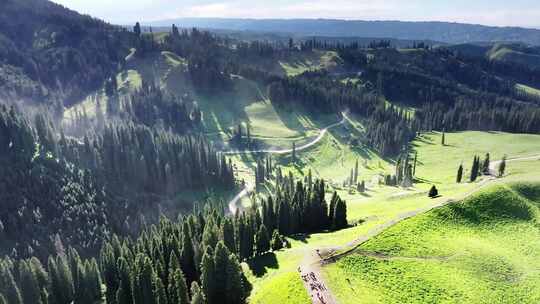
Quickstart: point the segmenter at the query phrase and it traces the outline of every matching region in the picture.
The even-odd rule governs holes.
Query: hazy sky
[[[52,0],[72,9],[101,18],[114,23],[131,23],[135,21],[152,21],[182,17],[262,18],[329,18],[375,20],[398,20],[415,21],[434,20],[486,24],[486,25],[540,27],[540,0],[534,0],[383,0],[230,0]]]

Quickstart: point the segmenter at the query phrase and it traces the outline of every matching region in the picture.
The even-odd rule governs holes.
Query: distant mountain
[[[146,25],[157,26],[169,26],[173,23],[181,27],[194,27],[210,29],[219,29],[239,31],[271,32],[302,36],[355,37],[381,37],[408,40],[431,40],[449,43],[488,42],[521,42],[540,46],[540,30],[515,27],[494,27],[479,25],[442,22],[413,22],[391,21],[354,21],[323,19],[233,19],[207,18],[181,18],[183,19],[166,20],[149,23]]]

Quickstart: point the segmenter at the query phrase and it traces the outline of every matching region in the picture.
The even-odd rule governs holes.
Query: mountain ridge
[[[449,43],[463,43],[483,41],[492,42],[496,41],[503,42],[522,42],[535,45],[540,45],[540,30],[532,28],[514,27],[499,27],[476,24],[436,21],[398,21],[394,20],[382,21],[326,19],[266,19],[232,18],[178,18],[143,23],[149,26],[169,26],[173,23],[181,27],[196,27],[201,28],[269,32],[282,33],[303,36],[357,37],[391,38],[413,40],[431,40]]]

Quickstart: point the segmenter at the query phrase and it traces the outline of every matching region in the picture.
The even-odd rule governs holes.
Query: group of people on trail
[[[314,272],[310,272],[309,274],[301,275],[302,280],[306,283],[308,283],[312,292],[316,292],[316,296],[320,304],[327,304],[324,297],[324,292],[328,291],[327,290],[323,283],[318,280]],[[301,274],[303,272],[299,266],[298,270]]]

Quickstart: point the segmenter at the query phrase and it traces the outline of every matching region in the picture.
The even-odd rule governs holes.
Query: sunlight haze
[[[368,0],[339,0],[331,1],[315,0],[311,1],[301,0],[290,1],[278,0],[270,2],[262,1],[232,0],[228,1],[218,0],[185,1],[163,0],[152,1],[148,0],[129,1],[121,0],[116,1],[102,0],[89,1],[85,0],[54,0],[58,3],[75,10],[101,18],[113,23],[130,23],[138,20],[145,22],[186,17],[252,18],[262,19],[273,18],[287,19],[296,18],[327,18],[357,20],[391,20],[414,21],[443,21],[469,23],[499,26],[511,26],[536,27],[540,26],[538,19],[540,15],[540,2],[533,0],[518,0],[509,2],[500,0],[489,1],[485,0],[465,1],[466,0],[446,1],[413,0],[408,2],[393,0],[386,1]]]

